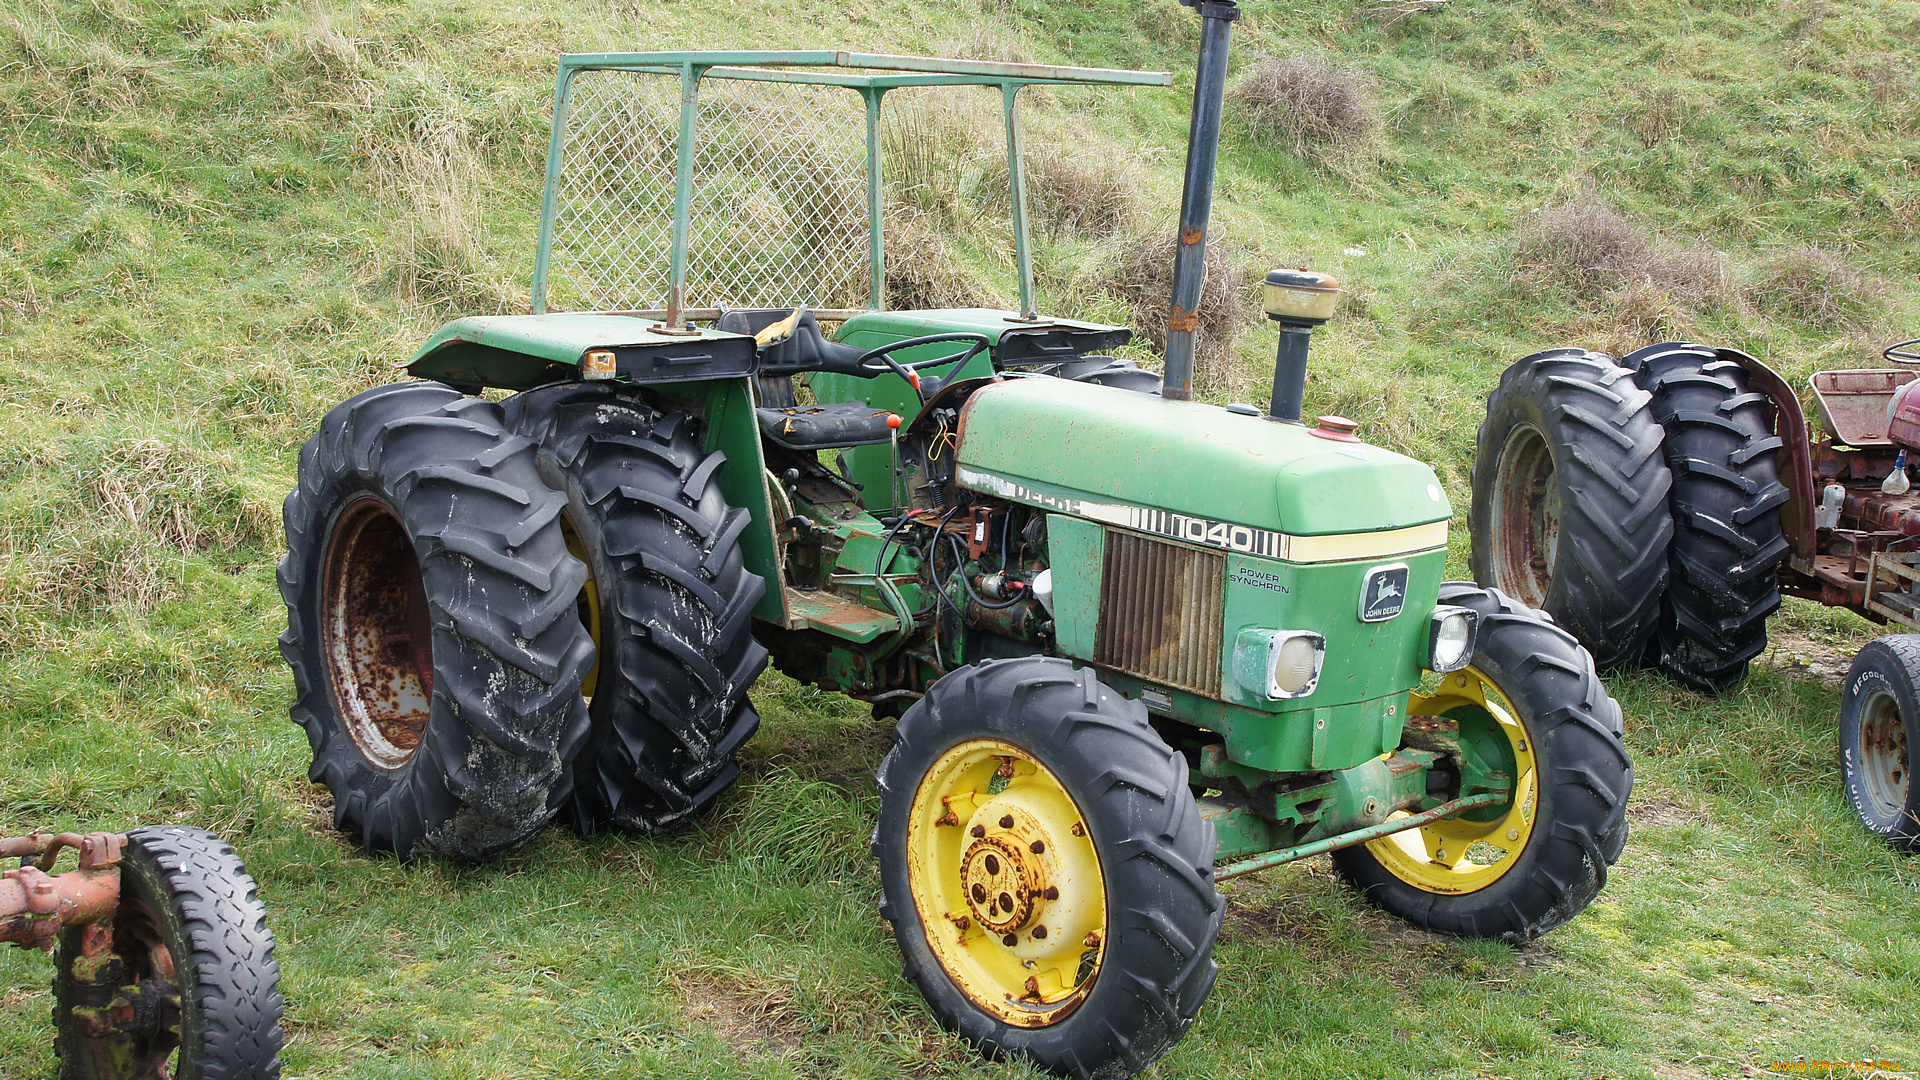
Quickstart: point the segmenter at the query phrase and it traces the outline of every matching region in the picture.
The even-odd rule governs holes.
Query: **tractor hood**
[[[1228,546],[1282,557],[1285,538],[1406,529],[1448,520],[1453,512],[1432,469],[1423,463],[1364,443],[1323,438],[1300,426],[1229,412],[1217,406],[1042,376],[1009,378],[974,392],[965,406],[957,455],[961,486],[1162,533],[1240,526],[1253,537],[1251,548],[1237,537]],[[1219,542],[1196,533],[1196,542]]]

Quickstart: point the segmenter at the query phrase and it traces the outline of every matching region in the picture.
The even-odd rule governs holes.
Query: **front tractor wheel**
[[[1187,782],[1187,763],[1149,727],[1145,711],[1063,659],[1025,658],[965,667],[940,680],[903,716],[878,778],[882,804],[873,844],[883,877],[882,915],[891,922],[903,957],[903,975],[918,985],[938,1021],[992,1056],[1023,1055],[1051,1072],[1078,1077],[1129,1077],[1163,1054],[1184,1034],[1215,980],[1211,953],[1223,912],[1211,875],[1215,831],[1200,816]]]
[[[498,406],[438,384],[413,382],[369,390],[334,408],[300,452],[298,485],[284,507],[288,551],[278,570],[289,619],[280,647],[296,679],[292,718],[306,730],[314,756],[309,777],[331,789],[336,827],[357,832],[365,848],[409,857],[426,851],[473,863],[525,844],[553,815],[551,800],[589,725],[578,688],[593,659],[593,644],[574,613],[585,570],[569,553],[557,519],[565,499],[540,483],[530,444],[505,430]]]
[[[1607,866],[1617,859],[1626,838],[1624,814],[1633,772],[1621,739],[1621,713],[1596,676],[1591,658],[1569,634],[1498,592],[1452,582],[1442,587],[1439,603],[1469,607],[1480,613],[1479,637],[1471,666],[1443,677],[1435,692],[1410,696],[1407,721],[1425,749],[1439,749],[1463,796],[1504,786],[1512,793],[1504,802],[1334,853],[1335,866],[1369,901],[1422,927],[1438,931],[1524,943],[1560,925],[1584,909],[1605,883]]]
[[[1839,744],[1844,793],[1862,824],[1897,850],[1920,853],[1920,786],[1913,783],[1912,773],[1920,758],[1920,635],[1895,635],[1874,640],[1861,650],[1849,671],[1841,702]]]

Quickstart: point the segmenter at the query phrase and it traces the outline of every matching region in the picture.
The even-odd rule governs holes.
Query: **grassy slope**
[[[1177,88],[1054,107],[1141,166],[1145,192],[1163,204],[1176,191],[1192,18],[1170,1],[778,2],[748,10],[617,0],[552,3],[535,15],[496,0],[310,5],[138,0],[22,0],[0,21],[0,831],[191,820],[233,837],[267,892],[292,1000],[292,1076],[1002,1075],[930,1027],[872,908],[877,881],[861,850],[873,803],[864,784],[885,740],[850,704],[770,679],[748,779],[700,829],[667,841],[551,834],[505,865],[469,870],[362,859],[332,833],[285,709],[290,690],[275,651],[277,515],[298,444],[329,405],[375,382],[450,310],[507,309],[525,282],[553,53],[611,47],[850,45],[905,52],[1014,47],[1042,60],[1173,69]],[[1319,340],[1309,408],[1348,410],[1382,441],[1436,461],[1459,504],[1482,396],[1508,358],[1549,343],[1620,344],[1649,322],[1614,299],[1515,284],[1510,259],[1527,214],[1589,184],[1668,239],[1710,242],[1751,278],[1779,246],[1818,241],[1890,284],[1868,327],[1811,326],[1765,308],[1658,312],[1654,328],[1750,348],[1793,374],[1867,358],[1872,341],[1920,326],[1920,101],[1911,50],[1920,22],[1915,0],[1771,4],[1745,0],[1455,3],[1387,30],[1349,4],[1251,3],[1240,54],[1320,49],[1375,74],[1387,123],[1376,145],[1332,164],[1305,162],[1230,130],[1217,221],[1257,259],[1308,258],[1348,279],[1358,297]],[[1779,1058],[1920,1060],[1920,869],[1869,844],[1846,819],[1831,776],[1836,687],[1764,671],[1717,704],[1642,676],[1615,678],[1639,764],[1635,840],[1598,905],[1537,947],[1522,951],[1413,934],[1357,904],[1316,864],[1234,884],[1218,991],[1161,1076],[1726,1076]],[[49,1075],[44,958],[0,952],[0,1074]],[[1859,621],[1796,607],[1785,625],[1844,651],[1869,636]],[[1049,291],[1064,296],[1078,248],[1049,249]],[[1270,340],[1256,329],[1239,344],[1252,388]]]

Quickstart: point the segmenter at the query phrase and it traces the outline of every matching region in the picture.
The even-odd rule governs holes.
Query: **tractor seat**
[[[762,432],[771,441],[787,448],[804,451],[889,443],[892,431],[887,422],[890,413],[883,409],[877,410],[859,401],[757,408],[756,412]]]
[[[827,339],[812,310],[804,308],[729,310],[716,323],[718,329],[763,338],[759,344],[760,374],[764,377],[789,376],[801,372],[822,371],[868,378],[875,377],[886,368],[861,368],[859,360],[866,350]]]

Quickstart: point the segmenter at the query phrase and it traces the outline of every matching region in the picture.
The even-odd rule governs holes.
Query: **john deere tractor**
[[[532,314],[455,320],[425,343],[404,382],[362,393],[334,409],[302,451],[281,575],[297,704],[339,824],[376,849],[477,861],[518,846],[558,814],[577,827],[667,831],[701,812],[737,777],[736,753],[760,724],[747,694],[769,659],[791,678],[856,696],[899,723],[878,777],[881,910],[936,1018],[990,1055],[1021,1054],[1063,1075],[1128,1076],[1184,1034],[1214,983],[1221,879],[1325,852],[1368,900],[1425,928],[1523,942],[1579,914],[1621,851],[1631,776],[1618,709],[1572,636],[1501,592],[1442,581],[1451,506],[1429,467],[1361,441],[1348,421],[1299,419],[1309,334],[1333,315],[1337,283],[1308,271],[1275,271],[1264,293],[1281,338],[1270,410],[1190,401],[1193,338],[1233,4],[1206,3],[1164,375],[1107,356],[1130,331],[1034,311],[1017,104],[1022,89],[1168,85],[1166,74],[830,52],[634,53],[561,59]],[[889,310],[882,149],[892,139],[883,101],[987,88],[1005,112],[1017,310]]]

